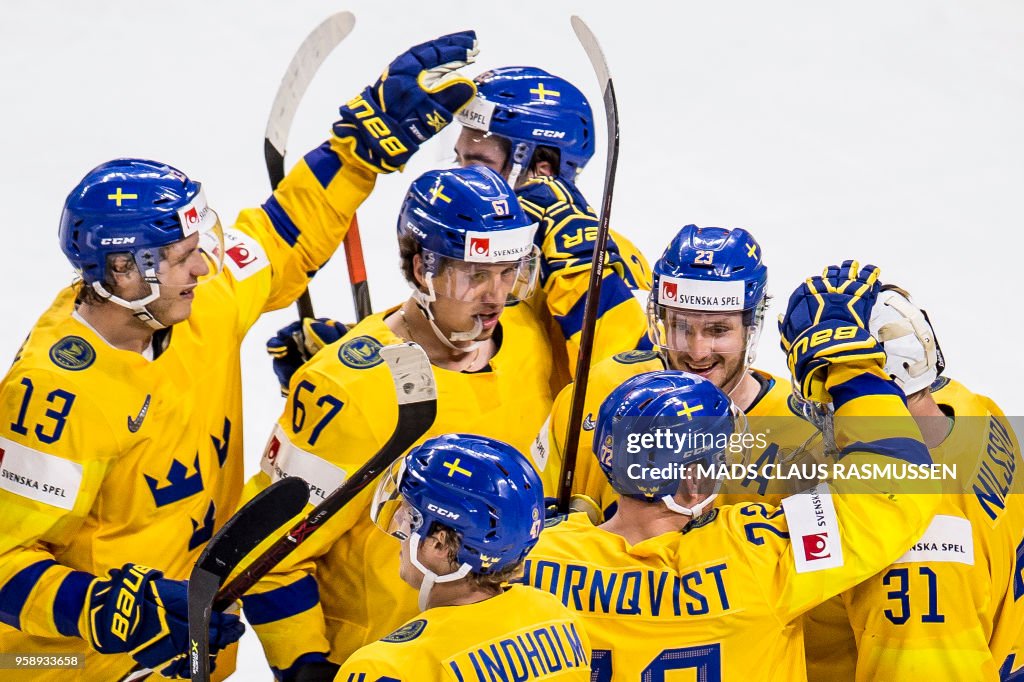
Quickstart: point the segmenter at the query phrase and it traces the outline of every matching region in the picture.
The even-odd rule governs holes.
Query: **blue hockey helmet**
[[[371,509],[371,517],[381,529],[401,539],[411,538],[409,559],[425,576],[424,585],[456,580],[470,573],[485,575],[499,572],[522,561],[538,540],[544,519],[542,482],[530,462],[513,447],[501,441],[483,436],[464,434],[448,434],[430,439],[412,450],[386,473],[378,486]],[[416,552],[420,540],[434,531],[438,525],[454,530],[461,542],[456,556],[461,568],[445,576],[435,576],[419,562]]]
[[[475,302],[487,296],[500,298],[502,305],[528,299],[536,285],[540,253],[533,241],[537,226],[523,211],[514,192],[500,175],[482,166],[469,166],[464,168],[428,171],[412,182],[400,211],[397,227],[399,238],[409,237],[421,247],[425,284],[423,289],[412,282],[414,297],[433,324],[433,315],[430,305],[439,297]],[[469,341],[481,334],[479,328],[465,332],[456,332],[450,335],[450,341]],[[435,328],[442,341],[449,341]]]
[[[767,303],[767,269],[762,260],[761,248],[751,234],[744,229],[702,228],[688,224],[678,232],[653,267],[651,293],[648,306],[650,339],[655,346],[676,350],[685,350],[688,342],[681,330],[693,330],[693,316],[738,312],[743,313],[743,323],[748,331],[744,348],[715,348],[716,352],[745,352],[747,366],[753,361]],[[689,318],[683,321],[680,311]]]
[[[537,145],[554,147],[559,151],[560,161],[557,171],[560,177],[573,181],[595,152],[593,116],[590,105],[580,90],[567,81],[536,67],[515,66],[491,70],[476,78],[477,96],[457,114],[458,121],[464,126],[503,137],[511,141],[513,169],[508,182],[513,185],[524,168],[530,168]]]
[[[67,197],[61,217],[58,235],[62,250],[85,284],[92,287],[101,296],[134,310],[139,318],[146,319],[145,305],[159,297],[160,276],[163,248],[198,234],[200,247],[209,258],[213,270],[219,271],[223,256],[223,235],[217,214],[209,207],[200,183],[192,181],[180,171],[168,165],[148,160],[126,158],[107,162],[89,171]],[[149,295],[134,301],[124,301],[107,290],[108,257],[116,254],[131,255],[138,271],[151,288]]]
[[[600,405],[594,438],[595,455],[612,488],[623,496],[646,501],[661,501],[674,512],[697,516],[714,500],[721,482],[715,472],[705,471],[699,491],[708,494],[707,498],[693,507],[684,507],[673,497],[685,480],[698,480],[700,473],[687,469],[692,463],[710,467],[726,463],[727,449],[741,450],[733,434],[746,432],[745,418],[728,397],[710,381],[696,375],[674,370],[661,370],[632,376],[614,389]]]

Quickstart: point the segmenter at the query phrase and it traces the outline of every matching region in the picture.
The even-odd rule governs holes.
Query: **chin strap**
[[[474,317],[475,323],[472,330],[464,332],[452,332],[447,338],[435,322],[431,304],[437,299],[433,286],[431,275],[428,271],[425,275],[427,292],[423,292],[419,288],[413,287],[412,298],[423,313],[435,335],[445,346],[452,350],[462,353],[467,353],[477,349],[484,341],[474,341],[484,329],[478,317]],[[468,342],[472,342],[467,346],[457,346],[452,342]]]
[[[418,549],[423,537],[417,532],[413,532],[410,537],[409,551],[410,555],[410,562],[423,574],[424,578],[419,590],[418,603],[420,611],[426,610],[431,590],[435,584],[451,582],[464,578],[470,572],[471,568],[470,564],[464,563],[454,572],[443,575],[438,575],[424,566],[418,558]]]
[[[678,503],[672,495],[665,495],[660,499],[670,511],[686,516],[693,517],[701,516],[717,497],[719,493],[715,492],[710,495],[704,500],[692,507],[686,507]]]
[[[155,273],[147,272],[146,281],[150,284],[151,294],[140,299],[129,301],[116,296],[105,289],[100,281],[93,282],[91,286],[98,295],[109,301],[132,311],[134,317],[144,322],[151,328],[155,330],[165,329],[166,327],[156,319],[148,309],[147,305],[159,298],[160,294],[159,284],[156,280]]]

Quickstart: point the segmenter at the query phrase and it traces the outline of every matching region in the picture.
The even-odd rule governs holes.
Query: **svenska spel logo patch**
[[[802,541],[805,561],[813,561],[831,557],[831,553],[829,549],[829,538],[828,533],[821,533],[802,536]]]
[[[662,300],[676,301],[678,293],[677,284],[673,282],[668,282],[662,281]]]
[[[489,239],[483,238],[472,238],[470,244],[470,253],[477,256],[488,256],[490,251],[489,244]]]

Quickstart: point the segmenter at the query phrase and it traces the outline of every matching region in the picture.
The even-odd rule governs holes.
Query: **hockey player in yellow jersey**
[[[0,389],[4,416],[0,433],[0,651],[84,656],[84,667],[73,670],[4,671],[4,679],[117,680],[136,665],[187,676],[184,578],[206,542],[237,507],[242,489],[242,415],[239,347],[247,330],[263,312],[291,304],[340,243],[354,210],[372,189],[377,172],[400,166],[418,145],[408,128],[424,128],[426,114],[442,124],[474,94],[472,82],[447,73],[475,55],[474,36],[464,33],[421,46],[392,64],[392,76],[424,83],[420,96],[387,103],[388,88],[375,88],[358,111],[378,109],[387,104],[395,142],[386,149],[348,106],[329,141],[305,156],[262,207],[242,211],[232,228],[223,229],[200,184],[164,163],[124,158],[94,168],[67,198],[59,230],[60,245],[81,279],[60,293],[29,334]],[[236,616],[214,614],[211,646],[213,653],[237,639],[242,629]],[[222,656],[220,674],[231,670],[233,658]],[[406,76],[394,66],[416,64]]]
[[[809,679],[826,681],[927,679],[933,681],[999,680],[1024,669],[1020,654],[1024,640],[1024,551],[1024,485],[1019,474],[1020,450],[1013,428],[990,399],[976,395],[957,382],[940,376],[945,364],[929,319],[902,290],[886,285],[870,318],[870,329],[886,351],[886,370],[906,394],[908,407],[918,423],[935,462],[957,465],[958,481],[949,485],[931,526],[908,552],[880,573],[807,614],[806,638]]]
[[[526,564],[523,582],[558,595],[566,605],[582,614],[593,646],[593,679],[600,682],[669,679],[674,674],[708,682],[798,680],[806,677],[799,614],[866,578],[906,550],[928,524],[941,496],[909,493],[905,480],[836,480],[784,499],[781,508],[757,502],[708,508],[721,481],[697,467],[714,468],[725,461],[727,447],[740,441],[739,410],[707,379],[674,370],[661,370],[632,377],[613,391],[600,407],[595,438],[600,466],[621,496],[617,513],[601,526],[594,527],[583,513],[546,528]],[[846,264],[826,278],[809,279],[792,297],[781,332],[802,399],[834,408],[835,440],[847,463],[887,463],[916,466],[932,462],[897,390],[882,370],[884,355],[863,326],[877,288],[875,269]],[[653,446],[643,437],[669,432],[689,443],[681,448]],[[858,417],[888,416],[883,430]]]
[[[530,462],[514,448],[498,440],[475,435],[449,434],[426,441],[393,466],[379,484],[370,513],[378,527],[402,542],[388,542],[392,551],[400,554],[400,578],[418,592],[419,614],[396,630],[352,654],[334,679],[344,682],[485,682],[489,680],[576,680],[582,682],[590,680],[590,645],[579,616],[567,609],[552,595],[520,585],[508,586],[507,581],[521,570],[523,559],[538,540],[544,521],[542,484]]]
[[[569,82],[535,67],[506,67],[486,72],[475,79],[478,94],[456,117],[463,128],[453,151],[459,166],[483,165],[503,176],[515,190],[523,208],[539,225],[533,241],[540,251],[539,286],[527,302],[550,338],[553,363],[551,386],[555,394],[570,381],[575,367],[598,217],[574,185],[576,177],[594,154],[595,140],[592,110],[583,94]],[[635,292],[650,290],[650,269],[643,255],[623,236],[613,231],[608,242],[592,364],[619,352],[650,348],[644,312]],[[291,324],[267,342],[267,350],[274,358],[274,368],[285,393],[292,373],[326,343],[338,339],[341,326],[329,320]]]
[[[794,459],[816,430],[797,415],[788,381],[752,367],[768,302],[767,286],[768,272],[759,243],[745,230],[687,225],[677,233],[653,268],[654,285],[648,305],[648,333],[657,350],[624,352],[595,365],[590,374],[572,492],[590,497],[607,514],[619,498],[598,466],[593,454],[594,418],[602,401],[614,388],[633,375],[666,368],[696,373],[723,389],[750,420],[753,432],[772,431],[768,446],[754,449],[749,456],[757,468]],[[571,386],[556,396],[550,419],[539,434],[531,453],[546,473],[545,486],[550,495],[556,494],[571,400]],[[731,481],[719,502],[766,501],[777,504],[781,497],[800,488],[788,488],[786,483],[761,477]]]
[[[575,368],[598,220],[595,212],[576,186],[577,177],[595,153],[596,139],[592,109],[582,92],[568,81],[537,67],[513,66],[489,70],[475,79],[478,94],[456,117],[463,128],[454,148],[458,164],[482,164],[501,174],[515,189],[524,210],[539,223],[535,242],[543,254],[539,291],[530,303],[550,327],[556,361],[555,392],[568,383]],[[650,268],[645,258],[627,238],[613,230],[608,238],[592,365],[619,352],[635,349],[649,349],[644,312],[634,293],[650,290]]]
[[[254,494],[281,475],[299,475],[312,484],[315,498],[326,494],[383,445],[393,428],[397,413],[393,382],[377,351],[404,338],[422,345],[432,364],[438,395],[437,418],[425,438],[462,429],[497,438],[525,451],[550,408],[550,351],[545,331],[522,302],[535,288],[538,256],[532,239],[536,225],[525,215],[505,179],[481,165],[465,168],[428,172],[413,182],[398,217],[399,248],[403,275],[413,289],[408,301],[362,320],[341,340],[324,348],[292,376],[287,405],[275,428],[259,473],[249,483],[246,494]],[[339,665],[358,647],[382,637],[416,613],[415,594],[398,578],[397,557],[390,543],[375,530],[368,517],[369,495],[365,494],[348,505],[254,588],[244,601],[247,618],[260,637],[272,668],[281,679],[292,679],[306,664],[328,659]]]

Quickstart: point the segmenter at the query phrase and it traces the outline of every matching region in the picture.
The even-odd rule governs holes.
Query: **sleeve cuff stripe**
[[[307,576],[290,585],[263,593],[244,596],[242,600],[246,618],[251,625],[255,626],[270,622],[282,620],[303,612],[315,606],[319,601],[318,587],[314,576]]]
[[[94,578],[91,574],[79,571],[72,571],[62,582],[57,591],[53,607],[53,617],[59,633],[69,637],[82,637],[78,625],[79,618],[84,607],[88,589]]]
[[[921,441],[907,437],[890,437],[867,442],[857,441],[843,448],[841,455],[844,456],[859,453],[872,453],[906,462],[913,465],[931,465],[933,461],[928,449]]]
[[[57,563],[51,559],[46,559],[37,562],[21,570],[5,583],[0,591],[0,622],[20,630],[20,615],[25,602],[45,571]]]
[[[330,142],[325,142],[304,156],[304,160],[319,183],[325,190],[341,169],[342,163],[337,154],[331,149]]]
[[[871,396],[897,396],[905,403],[905,397],[898,387],[892,382],[877,376],[869,374],[860,374],[850,379],[837,385],[828,387],[829,393],[832,397],[834,406],[837,411],[845,404],[857,398]]]
[[[288,215],[280,204],[275,196],[271,195],[267,202],[263,204],[262,208],[268,215],[275,230],[282,239],[290,246],[295,246],[300,233],[298,228]]]

